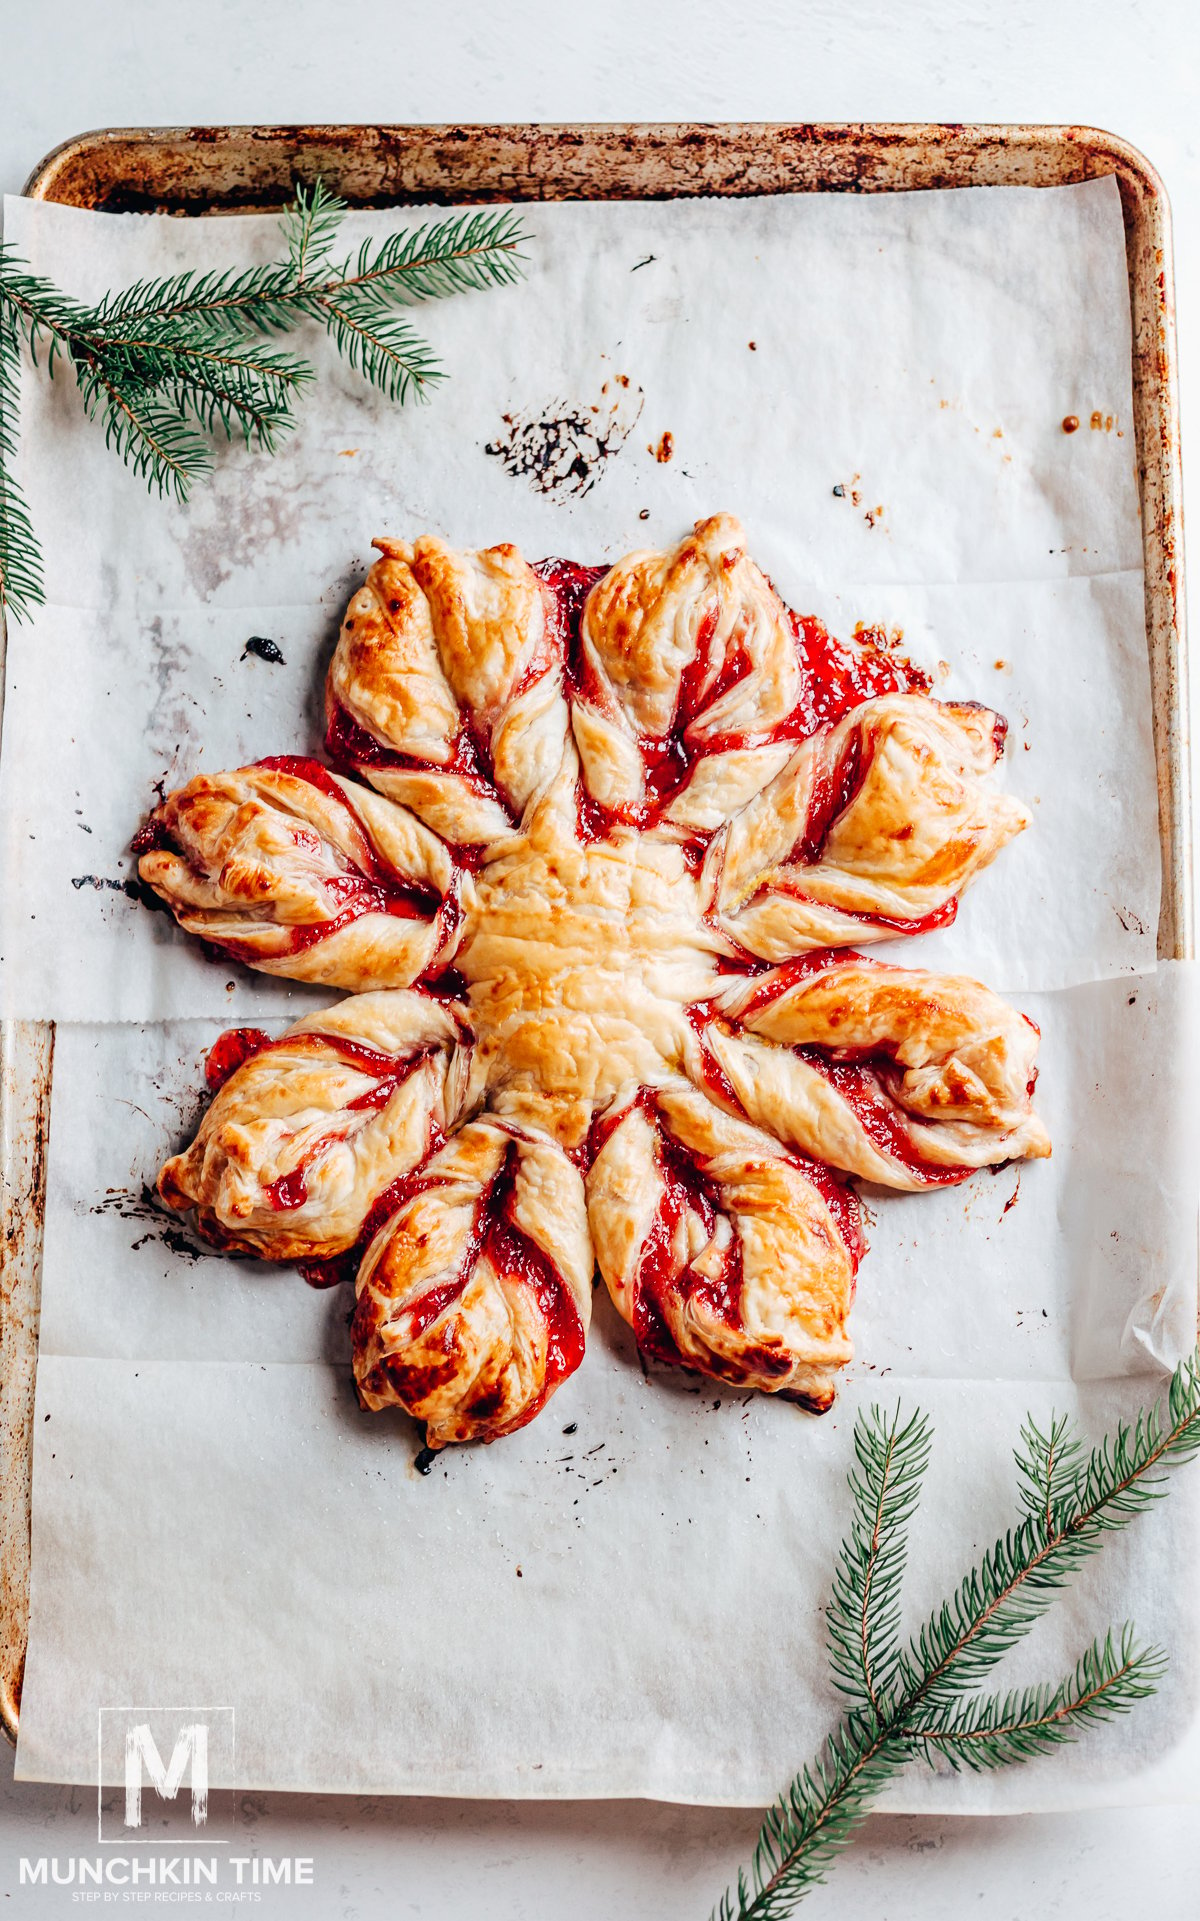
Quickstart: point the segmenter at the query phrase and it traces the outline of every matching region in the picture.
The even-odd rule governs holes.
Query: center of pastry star
[[[526,562],[513,546],[459,554],[436,539],[378,543],[382,556],[349,606],[327,681],[329,762],[289,755],[193,780],[158,807],[137,839],[141,877],[189,931],[245,965],[350,992],[279,1039],[238,1029],[208,1057],[214,1097],[194,1141],[162,1168],[159,1191],[217,1245],[302,1264],[311,1280],[353,1279],[352,1363],[363,1407],[401,1406],[425,1425],[429,1445],[500,1436],[528,1422],[584,1357],[595,1269],[646,1356],[826,1408],[852,1349],[846,1325],[864,1242],[853,1177],[908,1191],[962,1180],[979,1167],[1050,1151],[1032,1103],[1038,1030],[977,981],[873,962],[855,948],[952,921],[966,886],[1030,817],[987,779],[1004,748],[1004,720],[976,704],[939,702],[897,656],[869,642],[844,645],[785,607],[747,553],[737,520],[716,515],[671,551],[635,552],[609,569]]]
[[[470,1013],[488,1082],[503,1110],[540,1124],[573,1149],[585,1141],[594,1110],[628,1084],[651,1082],[680,1067],[692,1033],[684,1009],[710,995],[718,977],[718,952],[728,945],[703,924],[701,887],[680,843],[623,829],[601,842],[581,842],[576,831],[577,761],[569,752],[566,764],[523,830],[470,880],[463,896],[467,927],[454,964],[467,983]]]

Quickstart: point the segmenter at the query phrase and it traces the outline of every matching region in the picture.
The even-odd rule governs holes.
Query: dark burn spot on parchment
[[[89,1210],[94,1214],[117,1214],[121,1219],[145,1225],[149,1230],[131,1243],[131,1249],[136,1250],[156,1239],[170,1251],[193,1261],[201,1260],[211,1255],[213,1251],[192,1241],[172,1222],[164,1216],[164,1209],[154,1192],[146,1183],[138,1189],[111,1189]]]
[[[506,474],[527,480],[536,491],[549,496],[585,496],[600,481],[608,461],[619,453],[641,414],[644,392],[623,376],[605,384],[598,402],[584,405],[556,400],[542,407],[503,416],[504,431],[484,448],[487,455],[500,460]]]
[[[1114,905],[1114,911],[1124,931],[1143,936],[1147,933],[1146,925],[1134,910]]]
[[[71,878],[70,885],[77,892],[87,888],[97,892],[115,892],[149,909],[171,913],[166,903],[138,878],[117,878],[86,874]]]
[[[277,643],[271,638],[253,634],[248,639],[239,659],[244,660],[250,655],[270,664],[286,664],[285,657]]]

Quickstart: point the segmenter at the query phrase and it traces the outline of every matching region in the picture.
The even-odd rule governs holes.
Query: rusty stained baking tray
[[[192,216],[275,210],[317,175],[354,206],[650,197],[830,191],[873,193],[989,185],[1054,186],[1115,174],[1124,212],[1133,334],[1133,389],[1164,884],[1158,946],[1162,957],[1192,958],[1194,923],[1178,399],[1169,207],[1160,178],[1136,149],[1113,135],[1087,127],[741,123],[737,124],[336,126],[113,129],[84,134],[55,149],[35,170],[24,189],[30,197],[92,209]],[[48,1023],[0,1023],[0,1715],[6,1731],[15,1740],[27,1637],[33,1408],[53,1035]]]

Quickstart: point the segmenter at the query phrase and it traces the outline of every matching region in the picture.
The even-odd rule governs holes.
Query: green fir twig
[[[979,1692],[979,1684],[1046,1611],[1058,1593],[1108,1538],[1166,1494],[1168,1472],[1200,1452],[1200,1349],[1173,1376],[1165,1399],[1087,1451],[1068,1419],[1056,1416],[1044,1432],[1028,1418],[1015,1456],[1022,1514],[903,1647],[900,1635],[900,1598],[910,1521],[917,1505],[931,1443],[927,1420],[873,1408],[856,1420],[852,1523],[839,1555],[827,1617],[832,1678],[849,1703],[844,1718],[765,1816],[754,1858],[713,1910],[717,1921],[780,1921],[822,1880],[889,1780],[915,1756],[977,1771],[1020,1763],[1073,1740],[1088,1727],[1128,1712],[1157,1688],[1167,1661],[1161,1650],[1141,1647],[1130,1624],[1095,1639],[1063,1679],[997,1694]]]
[[[9,605],[19,616],[43,600],[44,594],[40,552],[23,495],[12,473],[18,441],[21,333],[15,314],[0,304],[0,614]],[[0,246],[0,272],[5,260]]]
[[[320,325],[349,366],[394,402],[425,398],[446,375],[405,310],[428,300],[510,284],[521,277],[525,234],[512,211],[471,210],[369,242],[338,263],[332,256],[347,206],[318,180],[310,190],[300,185],[282,221],[287,260],[250,269],[145,279],[90,306],[63,295],[0,243],[0,613],[23,619],[44,599],[40,551],[27,507],[15,480],[21,352],[53,377],[59,358],[73,367],[85,413],[102,427],[107,445],[155,491],[184,501],[193,482],[211,471],[213,439],[219,436],[271,453],[295,423],[294,403],[316,375],[309,361],[267,342],[304,322]]]

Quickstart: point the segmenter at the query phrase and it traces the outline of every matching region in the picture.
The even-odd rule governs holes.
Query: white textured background
[[[57,141],[91,126],[158,122],[714,119],[1038,120],[1100,124],[1133,140],[1164,175],[1174,205],[1183,390],[1200,378],[1200,162],[1200,9],[1187,0],[743,0],[618,0],[585,9],[564,0],[359,1],[353,9],[311,0],[112,0],[61,0],[53,7],[0,0],[0,190],[17,192],[35,161]],[[441,1921],[701,1917],[754,1836],[750,1816],[648,1806],[512,1806],[241,1797],[246,1848],[316,1856],[315,1890],[266,1895],[256,1914],[349,1921],[415,1916]],[[1121,1921],[1137,1906],[1161,1921],[1190,1921],[1198,1912],[1194,1807],[1119,1813],[982,1822],[875,1821],[805,1913],[815,1921],[958,1921]],[[66,1890],[38,1897],[17,1885],[18,1856],[85,1850],[95,1833],[92,1797],[77,1790],[13,1789],[7,1751],[0,1793],[0,1900],[21,1919],[79,1912]]]

